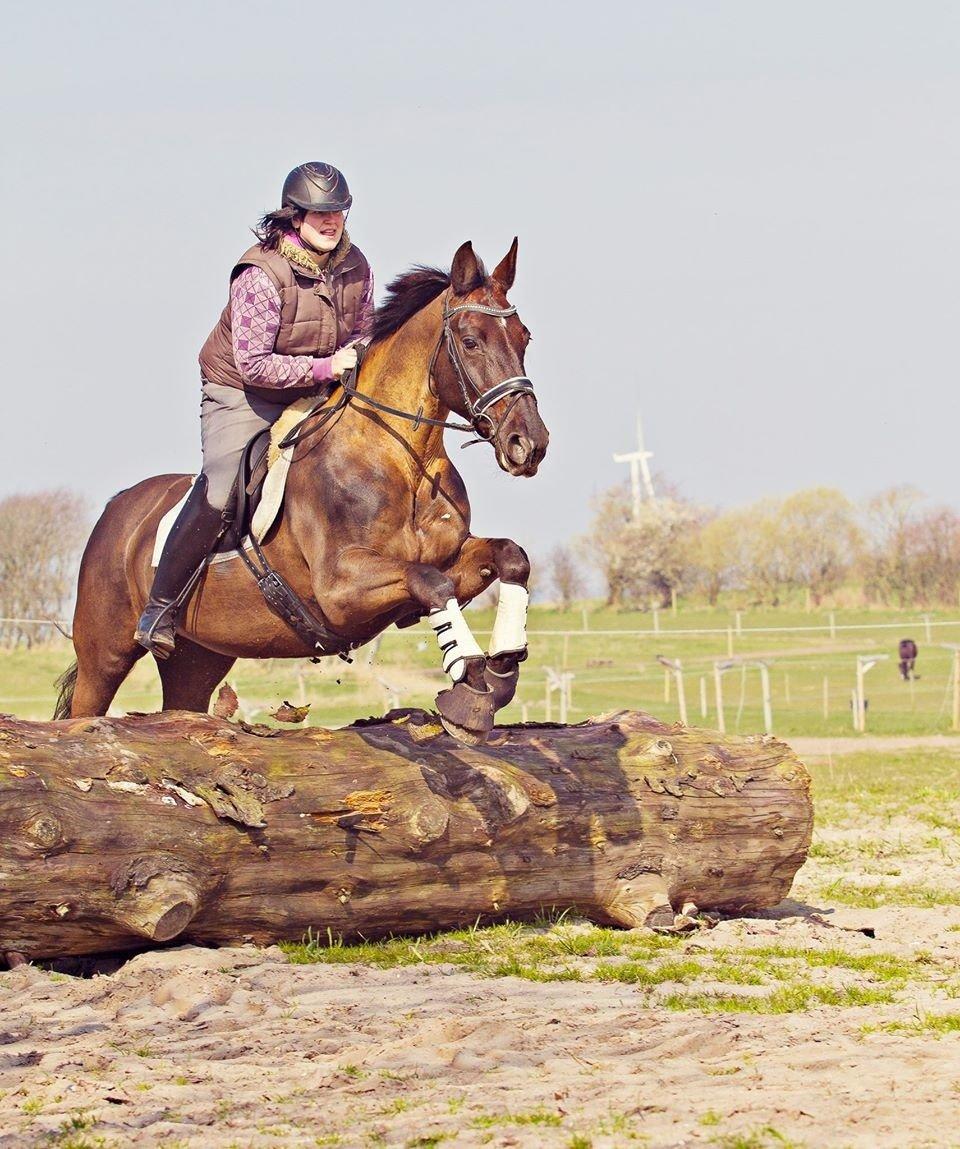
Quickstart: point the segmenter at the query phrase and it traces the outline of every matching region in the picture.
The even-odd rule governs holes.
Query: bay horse
[[[472,537],[467,492],[444,447],[444,422],[455,412],[492,445],[500,468],[515,476],[534,476],[550,439],[523,364],[530,333],[506,298],[516,275],[517,240],[489,276],[468,241],[457,250],[449,273],[417,266],[390,284],[348,403],[334,393],[301,427],[288,476],[282,516],[263,545],[263,554],[305,603],[351,648],[367,642],[393,623],[410,624],[426,616],[435,631],[451,686],[437,694],[437,709],[448,732],[466,742],[483,742],[492,727],[495,713],[512,699],[526,649],[527,555],[513,540]],[[191,477],[169,474],[147,479],[111,498],[93,530],[82,557],[73,629],[76,663],[62,676],[55,718],[103,715],[143,651],[132,636],[152,582],[151,556],[160,518],[184,496]],[[163,708],[207,712],[213,691],[238,658],[308,657],[316,653],[269,608],[239,555],[208,566],[179,616],[176,651],[158,664]],[[500,578],[500,599],[488,651],[479,648],[460,609]]]

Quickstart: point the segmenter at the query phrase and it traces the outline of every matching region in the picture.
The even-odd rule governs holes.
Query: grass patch
[[[939,1038],[952,1034],[960,1033],[960,1014],[951,1014],[933,1015],[925,1014],[907,1022],[883,1022],[861,1028],[863,1033],[880,1032],[910,1036],[930,1036]]]
[[[376,942],[347,943],[330,935],[325,942],[311,935],[304,943],[283,943],[281,948],[293,964],[362,964],[384,969],[426,964],[450,964],[477,976],[496,977],[513,976],[533,981],[615,980],[641,983],[645,976],[641,962],[654,961],[671,953],[683,943],[678,938],[654,934],[639,936],[627,932],[581,925],[565,918],[542,925],[527,925],[509,922],[492,927],[452,931],[413,938],[392,937]],[[630,969],[601,961],[593,971],[586,963],[582,969],[572,964],[570,959],[600,957],[624,957]],[[650,975],[647,985],[672,978]]]
[[[704,975],[705,968],[701,961],[685,960],[665,961],[653,966],[631,961],[616,963],[599,963],[593,971],[593,977],[600,981],[652,986],[670,982],[687,983],[693,979]]]
[[[483,1114],[471,1120],[470,1128],[484,1129],[502,1125],[559,1127],[564,1119],[561,1115],[543,1108],[522,1113]]]
[[[930,908],[951,905],[960,905],[960,891],[909,885],[897,885],[876,883],[867,885],[849,885],[841,878],[820,888],[820,894],[834,903],[857,908],[872,909],[888,906],[908,906]]]
[[[768,994],[754,996],[706,993],[674,993],[664,998],[661,1004],[674,1011],[699,1010],[710,1013],[784,1014],[803,1011],[821,1005],[852,1007],[867,1005],[890,1004],[894,999],[894,992],[888,989],[865,989],[858,987],[837,988],[803,984],[778,988]]]
[[[924,954],[908,959],[888,954],[856,954],[833,948],[820,950],[800,947],[772,945],[751,947],[741,952],[743,957],[799,962],[810,968],[832,968],[864,973],[884,982],[905,982],[917,977],[919,964],[923,964]]]
[[[802,1143],[794,1141],[771,1126],[764,1126],[757,1130],[745,1133],[722,1134],[710,1139],[710,1144],[715,1145],[722,1149],[803,1149]]]

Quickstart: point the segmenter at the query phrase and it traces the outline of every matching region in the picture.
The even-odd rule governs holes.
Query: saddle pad
[[[280,449],[279,444],[304,418],[314,405],[316,400],[306,397],[296,401],[289,406],[271,428],[271,438],[268,457],[268,472],[263,484],[261,498],[251,524],[251,531],[256,541],[261,542],[275,521],[282,505],[286,479],[294,448]],[[170,531],[189,494],[189,487],[181,500],[165,514],[159,523],[152,558],[152,567],[156,567]],[[232,557],[236,552],[226,552],[211,557],[211,563]]]

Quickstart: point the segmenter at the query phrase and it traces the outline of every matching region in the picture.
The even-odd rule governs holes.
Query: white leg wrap
[[[436,634],[443,658],[443,668],[455,683],[462,679],[466,671],[465,658],[484,655],[473,635],[456,599],[450,598],[444,608],[430,612],[429,621]]]
[[[519,585],[501,582],[498,606],[493,631],[491,635],[489,653],[491,657],[502,653],[523,651],[527,646],[526,621],[529,596],[527,589]]]

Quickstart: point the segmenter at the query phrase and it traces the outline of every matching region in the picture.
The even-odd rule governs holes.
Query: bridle
[[[465,447],[480,442],[493,441],[516,404],[525,395],[535,395],[533,383],[527,376],[514,376],[506,379],[484,392],[474,382],[461,359],[450,323],[451,317],[464,312],[473,312],[503,319],[517,313],[517,307],[497,308],[481,304],[459,304],[451,308],[447,304],[449,290],[444,300],[442,331],[429,363],[428,384],[433,394],[434,369],[441,347],[445,346],[468,412],[469,424],[425,417],[422,405],[415,413],[391,407],[358,390],[354,387],[360,364],[340,380],[341,398],[333,407],[326,409],[311,429],[306,427],[307,421],[324,406],[326,399],[321,400],[279,444],[280,450],[294,446],[304,437],[318,430],[351,401],[358,400],[371,408],[414,422],[414,431],[422,424],[468,433],[472,432],[478,437],[461,445]],[[498,401],[512,396],[513,400],[497,423],[489,412]],[[476,399],[472,398],[468,387],[474,392]]]
[[[445,298],[441,336],[430,362],[428,377],[432,391],[436,361],[441,345],[445,346],[468,412],[471,428],[482,441],[490,441],[496,438],[502,425],[523,395],[535,393],[532,381],[526,376],[510,377],[484,392],[475,384],[461,358],[450,322],[451,318],[457,314],[471,312],[499,318],[505,318],[517,314],[517,307],[497,308],[486,305],[465,303],[449,308]],[[513,399],[498,424],[494,421],[489,411],[498,401],[513,395]],[[472,399],[468,387],[474,392],[476,399]]]

